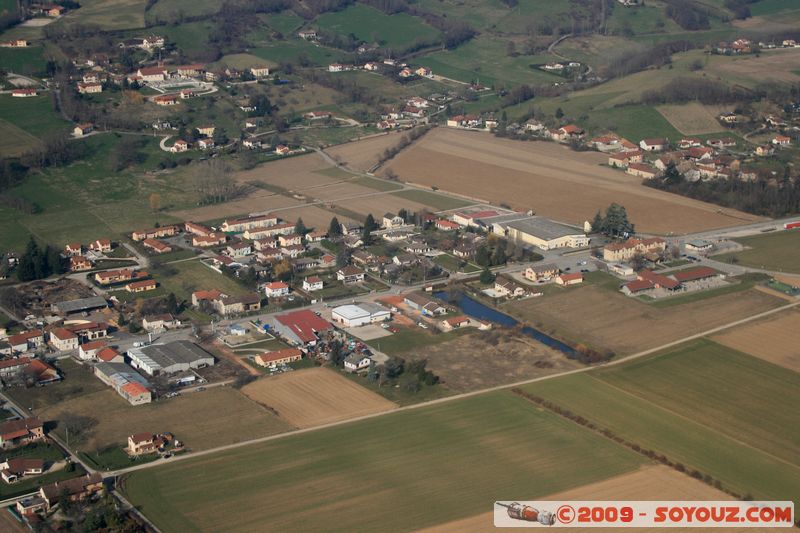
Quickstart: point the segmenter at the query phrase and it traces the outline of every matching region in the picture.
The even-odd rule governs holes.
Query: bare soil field
[[[25,526],[12,514],[10,508],[0,510],[0,530],[1,530],[7,533],[26,533],[30,530]]]
[[[689,135],[695,135],[719,132],[723,128],[718,121],[715,114],[706,106],[698,102],[679,105],[663,105],[656,108],[662,116],[674,126],[678,130],[684,134]]]
[[[384,173],[390,169],[397,173],[401,180],[417,183],[509,205],[513,208],[533,209],[537,214],[576,225],[592,218],[596,212],[614,202],[624,205],[638,230],[659,234],[692,232],[735,225],[760,219],[755,216],[642,186],[640,178],[604,166],[608,156],[592,152],[575,152],[555,143],[541,142],[523,142],[496,138],[491,135],[437,128],[387,164]]]
[[[249,182],[258,181],[291,190],[298,191],[311,187],[327,185],[341,180],[325,174],[325,170],[334,168],[325,161],[316,153],[308,154],[275,161],[260,165],[250,170],[234,173],[234,179],[240,182]]]
[[[334,201],[344,198],[350,198],[354,196],[374,194],[378,192],[374,189],[346,181],[341,181],[337,182],[332,182],[327,185],[306,189],[302,193],[312,200]]]
[[[198,221],[211,220],[226,217],[230,217],[300,205],[302,202],[292,198],[261,189],[257,189],[243,198],[228,202],[169,212],[170,215],[186,220]]]
[[[519,319],[568,340],[585,343],[597,349],[609,349],[621,355],[634,353],[651,348],[783,305],[785,301],[754,289],[712,297],[667,307],[657,307],[598,286],[589,285],[573,290],[508,304],[503,308]]]
[[[68,400],[36,413],[45,420],[57,420],[65,413],[87,416],[97,421],[85,442],[77,447],[82,450],[92,451],[112,444],[126,442],[128,436],[139,431],[171,432],[192,450],[206,449],[282,432],[291,429],[288,425],[266,409],[246,397],[237,390],[229,387],[214,387],[202,392],[186,393],[176,398],[138,406],[132,406],[110,388],[97,392]]]
[[[373,393],[333,371],[323,368],[310,368],[263,378],[244,387],[242,392],[256,402],[276,412],[278,416],[293,426],[300,428],[310,427],[393,409],[397,407],[397,405]]]
[[[759,321],[744,325],[712,337],[714,341],[729,347],[749,354],[786,368],[800,372],[800,311],[790,310],[779,315],[774,315]]]
[[[716,56],[709,70],[724,77],[739,78],[748,78],[752,80],[762,82],[769,80],[784,82],[797,82],[800,78],[796,71],[800,68],[800,49],[791,48],[763,51],[760,56],[748,55],[736,57]]]
[[[280,217],[285,220],[293,222],[300,218],[302,218],[305,225],[310,228],[323,229],[327,230],[331,220],[335,215],[340,222],[355,221],[349,217],[337,214],[322,207],[312,205],[286,209],[277,210],[275,213]],[[358,220],[358,222],[363,222],[363,220]]]
[[[424,209],[430,211],[434,210],[430,206],[396,196],[390,193],[340,201],[335,203],[349,210],[366,215],[371,212],[377,220],[388,212],[396,213],[401,209],[405,208],[410,212],[418,211]]]
[[[542,500],[596,500],[600,501],[621,500],[730,500],[732,497],[700,481],[662,465],[655,465],[642,468],[634,472],[614,477],[537,499]],[[426,533],[452,533],[481,532],[493,529],[493,512],[489,512],[448,523],[419,531]],[[631,532],[655,532],[661,530],[654,528],[630,528]],[[569,532],[597,531],[589,528],[563,528]],[[719,531],[753,531],[745,528],[726,528]],[[684,530],[695,531],[703,531],[699,528],[690,528]],[[524,495],[519,495],[518,499],[525,499]]]
[[[581,364],[567,358],[562,354],[526,336],[516,333],[512,330],[498,329],[486,332],[478,332],[426,347],[424,356],[428,361],[428,368],[441,378],[443,383],[449,388],[457,392],[467,392],[579,368]]]
[[[400,132],[397,132],[373,137],[364,140],[342,144],[326,149],[326,152],[333,158],[346,164],[346,166],[354,170],[365,172],[375,165],[378,161],[380,155],[388,148],[396,145],[403,134]]]

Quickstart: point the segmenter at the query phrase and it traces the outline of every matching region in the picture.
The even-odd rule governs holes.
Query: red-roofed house
[[[445,219],[438,219],[435,224],[436,228],[442,231],[451,231],[456,230],[460,228],[459,224]]]
[[[126,291],[133,293],[138,293],[157,289],[157,281],[150,279],[147,280],[143,280],[130,283],[125,286]]]
[[[324,283],[322,279],[316,276],[312,276],[304,279],[302,287],[306,292],[311,292],[323,289]]]
[[[49,339],[50,343],[56,350],[65,351],[77,349],[79,344],[79,339],[76,334],[64,328],[55,328],[49,332]]]
[[[674,273],[672,277],[682,284],[688,282],[712,279],[713,278],[723,277],[722,273],[709,267],[699,267]]]
[[[112,251],[112,245],[111,240],[107,239],[98,239],[91,242],[87,247],[92,251],[103,253],[107,253]]]
[[[289,294],[289,285],[283,282],[278,281],[269,283],[264,286],[265,290],[266,297],[280,297],[285,296]]]
[[[143,246],[159,254],[170,252],[172,251],[172,247],[160,241],[155,239],[147,238],[142,241]]]
[[[92,268],[92,264],[89,259],[81,255],[70,257],[70,263],[69,267],[70,271],[75,272],[89,270]]]
[[[486,218],[498,216],[499,212],[492,210],[483,210],[475,212],[465,213],[458,212],[453,215],[453,221],[462,226],[470,226],[477,227],[478,225],[475,221],[481,218]]]
[[[0,424],[0,448],[4,449],[8,449],[28,444],[40,440],[44,439],[44,425],[42,421],[35,417],[10,421]]]
[[[460,316],[452,317],[442,320],[441,325],[441,329],[445,331],[449,331],[455,329],[468,326],[470,324],[470,320],[467,316]]]
[[[260,354],[254,358],[257,365],[264,367],[272,367],[302,360],[302,352],[296,348],[287,348],[281,350]]]
[[[555,278],[556,283],[560,285],[567,286],[582,283],[583,279],[583,274],[579,272],[577,273],[563,273],[559,275]]]
[[[120,363],[124,362],[124,356],[119,352],[115,349],[111,347],[107,347],[100,350],[96,353],[96,358],[100,361],[105,362],[109,362]]]
[[[78,353],[79,357],[84,360],[92,360],[96,358],[96,355],[99,351],[107,346],[106,342],[101,340],[89,342],[80,345]]]

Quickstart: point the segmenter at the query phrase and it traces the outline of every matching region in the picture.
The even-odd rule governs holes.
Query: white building
[[[542,217],[534,217],[509,223],[507,229],[509,238],[517,243],[530,244],[545,250],[568,247],[575,248],[588,247],[590,239],[581,231],[575,228],[553,222]]]
[[[344,305],[334,308],[332,312],[332,320],[340,323],[346,327],[355,327],[390,320],[391,316],[391,312],[383,306],[372,303],[361,303]]]

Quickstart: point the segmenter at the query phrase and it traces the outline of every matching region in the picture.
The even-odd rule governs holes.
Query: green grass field
[[[10,13],[16,11],[17,2],[14,0],[0,0],[0,13],[6,12]]]
[[[643,464],[641,457],[552,414],[534,408],[529,402],[502,392],[394,414],[242,448],[233,451],[133,473],[124,482],[126,495],[161,529],[173,531],[260,530],[390,531],[418,529],[490,510],[494,499],[540,496],[631,471]],[[309,507],[319,512],[304,513]]]
[[[288,36],[297,30],[303,24],[304,20],[291,11],[284,11],[280,13],[264,15],[268,26],[286,36]]]
[[[800,9],[800,7],[795,0],[762,0],[750,6],[750,11],[753,16],[772,15],[787,11],[794,11]]]
[[[56,23],[61,24],[74,25],[78,24],[99,26],[105,31],[145,28],[145,8],[146,0],[82,0],[80,8],[70,12],[62,19]]]
[[[208,290],[217,289],[226,294],[234,296],[247,293],[247,289],[232,279],[220,274],[198,261],[186,261],[164,266],[164,270],[157,268],[152,270],[153,277],[163,286],[166,292],[174,292],[179,299],[191,301],[191,293],[198,290]]]
[[[369,43],[376,42],[383,46],[398,50],[404,50],[419,40],[434,41],[439,38],[439,32],[419,18],[403,13],[388,15],[371,7],[357,4],[337,12],[327,13],[317,18],[316,23],[320,29],[336,33],[345,36],[352,34],[358,39]]]
[[[218,12],[222,4],[216,0],[158,0],[145,14],[148,24],[155,22],[166,22],[176,20],[181,16],[185,16],[189,15],[194,16],[210,15]]]
[[[276,41],[261,47],[251,49],[250,53],[256,56],[273,62],[277,64],[284,62],[298,62],[298,58],[305,57],[314,65],[323,66],[333,62],[342,61],[347,62],[349,56],[344,52],[320,46],[315,45],[302,39],[297,38],[294,38],[283,41]],[[348,60],[352,62],[352,58]]]
[[[713,259],[724,262],[735,262],[743,265],[771,270],[800,273],[800,231],[796,230],[781,231],[737,239],[736,241],[749,248],[739,252],[717,255]]]
[[[57,114],[53,109],[49,93],[42,93],[35,97],[21,98],[15,98],[7,94],[0,95],[0,119],[12,124],[33,136],[39,138],[47,134],[63,132],[67,131],[70,125]]]
[[[29,47],[25,48],[0,48],[0,64],[5,70],[19,74],[31,76],[40,76],[45,75],[46,61],[43,55],[43,49],[40,47]]]
[[[531,68],[531,64],[541,64],[553,60],[552,56],[542,55],[509,57],[506,52],[507,40],[489,36],[480,36],[452,50],[438,51],[417,58],[414,63],[431,68],[434,74],[443,76],[465,82],[478,81],[484,86],[499,85],[517,85],[525,83],[536,85],[543,83],[563,81],[561,77],[545,72],[537,68]]]
[[[397,196],[412,201],[418,202],[429,206],[436,210],[446,210],[455,209],[473,204],[473,202],[422,190],[414,190],[408,189],[392,193],[392,195]]]
[[[684,345],[667,353],[594,372],[554,379],[524,387],[528,391],[545,398],[648,449],[665,454],[671,459],[722,481],[723,485],[742,494],[750,493],[757,498],[800,500],[800,463],[798,459],[798,432],[789,421],[800,406],[798,392],[799,376],[766,362],[703,340]]]
[[[678,141],[683,135],[668,122],[654,107],[637,105],[616,108],[591,110],[586,120],[577,120],[580,124],[591,131],[598,131],[611,130],[635,142],[644,138],[663,137]]]

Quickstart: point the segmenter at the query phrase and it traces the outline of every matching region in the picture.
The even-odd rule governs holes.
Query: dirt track
[[[538,500],[714,500],[732,500],[730,496],[686,475],[665,466],[658,465],[643,468],[637,471],[537,499]],[[488,512],[419,531],[426,533],[456,533],[481,532],[493,529],[493,512]],[[602,530],[587,528],[560,528],[559,531],[576,532],[591,532]],[[631,528],[624,531],[638,532],[663,531],[657,528]],[[754,531],[746,528],[718,528],[714,531]],[[706,531],[705,529],[689,528],[681,531]],[[519,495],[520,500],[526,499],[523,495]]]
[[[263,378],[244,387],[241,391],[251,399],[275,411],[281,419],[299,428],[305,428],[393,409],[398,405],[375,394],[331,370],[323,368],[310,368]]]
[[[607,156],[593,152],[576,152],[558,144],[545,142],[523,142],[496,138],[487,133],[467,132],[438,127],[387,164],[382,171],[394,170],[402,180],[487,199],[495,203],[505,203],[514,208],[533,209],[536,213],[564,222],[579,224],[591,219],[599,209],[604,209],[614,201],[625,206],[631,219],[640,231],[660,234],[693,232],[736,225],[760,219],[754,216],[645,187],[639,178],[601,165],[607,162]]]

